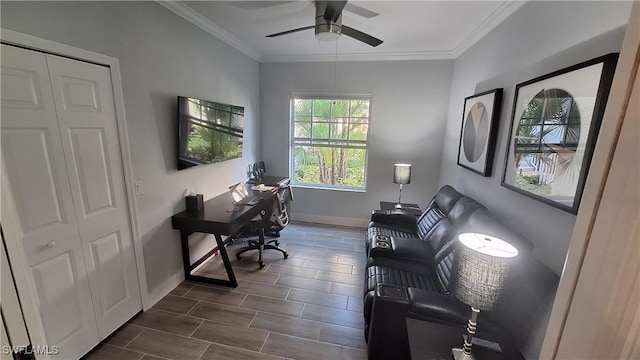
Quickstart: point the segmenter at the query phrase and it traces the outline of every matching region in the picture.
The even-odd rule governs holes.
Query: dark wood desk
[[[406,320],[411,356],[411,360],[452,360],[451,348],[462,348],[463,342],[463,336],[466,332],[465,328],[460,328],[408,318]],[[517,360],[524,359],[518,350],[508,345],[508,343],[499,339],[491,338],[487,340],[498,341],[503,350],[502,353],[475,346],[472,347],[472,352],[477,360]],[[482,327],[481,322],[477,326]]]
[[[247,185],[263,184],[267,186],[280,186],[278,187],[287,186],[290,184],[290,178],[288,177],[268,176],[264,176],[264,177],[257,179],[252,179],[248,180]]]
[[[186,280],[201,282],[232,287],[237,287],[237,281],[233,272],[223,240],[222,235],[232,236],[238,233],[247,223],[260,214],[263,209],[269,208],[273,205],[273,201],[277,201],[276,194],[278,186],[271,191],[251,191],[251,185],[247,185],[250,195],[262,198],[256,205],[243,205],[235,206],[231,194],[226,192],[206,201],[203,208],[196,212],[184,211],[172,216],[172,227],[180,231],[184,272]],[[196,232],[214,234],[214,236],[228,276],[228,280],[212,278],[191,274],[191,271],[215,253],[216,248],[191,264],[188,242],[189,235]],[[272,185],[285,186],[288,182],[288,178],[269,177]]]

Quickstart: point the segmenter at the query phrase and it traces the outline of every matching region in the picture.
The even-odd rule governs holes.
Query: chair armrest
[[[415,232],[417,224],[417,220],[416,216],[401,210],[373,210],[371,217],[371,221],[379,224],[387,226],[391,226],[400,230],[410,231]]]
[[[467,310],[467,306],[453,296],[441,294],[416,288],[407,288],[410,304],[410,312],[422,319],[450,325],[463,327],[467,324],[469,317]]]

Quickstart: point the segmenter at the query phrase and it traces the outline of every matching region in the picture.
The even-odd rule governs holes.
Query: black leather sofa
[[[558,278],[552,271],[531,257],[532,243],[521,235],[500,223],[485,207],[471,198],[463,195],[450,186],[443,186],[428,205],[420,217],[398,211],[374,211],[367,230],[366,243],[367,268],[365,272],[364,297],[365,337],[367,341],[369,360],[382,359],[410,359],[406,325],[406,317],[464,328],[469,318],[470,308],[450,294],[450,283],[457,236],[464,232],[480,232],[507,240],[520,250],[518,260],[512,268],[510,279],[502,298],[494,312],[480,312],[478,335],[507,341],[501,345],[526,351],[532,336],[532,325],[545,315],[541,309],[555,294]]]

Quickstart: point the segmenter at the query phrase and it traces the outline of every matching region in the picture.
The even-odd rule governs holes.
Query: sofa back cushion
[[[416,224],[417,226],[416,231],[419,238],[425,239],[428,235],[440,221],[446,217],[446,215],[433,201],[428,207],[422,214],[418,220]]]
[[[453,225],[462,230],[466,225],[471,216],[477,211],[480,210],[486,211],[486,207],[469,197],[465,196],[460,199],[450,211],[447,216],[453,224]]]
[[[438,254],[442,256],[441,260],[435,264],[435,271],[437,280],[436,283],[440,293],[446,294],[450,294],[450,287],[451,279],[453,268],[454,251],[455,245],[455,241],[453,241],[442,251]]]
[[[434,264],[440,261],[441,257],[435,257],[446,245],[455,240],[458,234],[458,230],[451,221],[447,218],[443,218],[434,228],[428,235],[424,240],[434,256],[433,261]]]
[[[445,218],[458,201],[464,196],[449,185],[445,185],[439,190],[420,217],[417,222],[417,233],[420,238],[425,239],[430,231],[444,218]]]

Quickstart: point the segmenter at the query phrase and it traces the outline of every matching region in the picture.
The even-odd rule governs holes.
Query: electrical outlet
[[[135,194],[139,196],[144,194],[144,185],[142,181],[136,181],[134,182],[135,190]]]

